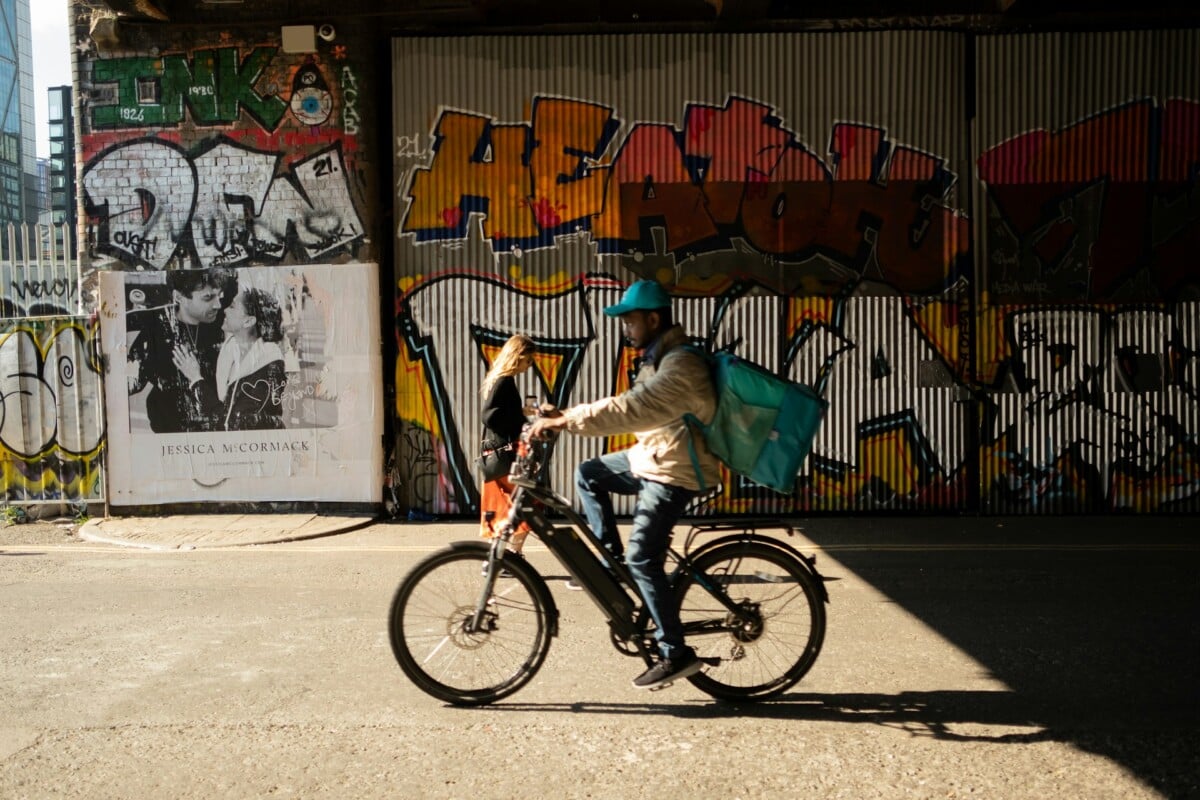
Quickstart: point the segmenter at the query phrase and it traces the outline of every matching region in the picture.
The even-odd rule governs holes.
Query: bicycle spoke
[[[696,563],[711,584],[721,589],[738,612],[733,614],[704,588],[686,576],[680,583],[681,615],[689,641],[701,657],[720,658],[719,664],[692,678],[693,683],[718,697],[747,698],[770,696],[795,683],[810,668],[824,634],[823,608],[806,570],[791,555],[768,545],[749,542],[730,544],[710,552]]]
[[[437,697],[456,703],[482,703],[509,694],[528,681],[540,666],[549,644],[541,581],[525,567],[514,570],[514,578],[496,582],[480,615],[478,605],[485,579],[480,577],[481,548],[446,550],[425,560],[403,581],[393,603],[391,622],[392,647],[402,668],[419,687]]]

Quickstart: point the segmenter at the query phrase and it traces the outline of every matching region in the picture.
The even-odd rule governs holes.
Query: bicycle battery
[[[613,615],[609,621],[620,626],[627,626],[633,617],[634,607],[633,601],[621,584],[603,564],[593,548],[583,540],[574,527],[560,526],[552,528],[541,537],[546,545],[579,583],[593,598],[606,613]]]

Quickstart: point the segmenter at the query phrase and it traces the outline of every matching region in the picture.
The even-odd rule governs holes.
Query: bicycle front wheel
[[[392,649],[401,669],[420,689],[437,698],[456,705],[484,705],[512,694],[528,683],[541,666],[549,649],[554,605],[543,579],[521,559],[506,559],[505,564],[513,577],[497,578],[480,616],[476,612],[484,585],[480,566],[488,557],[487,543],[460,543],[420,561],[402,581],[395,594],[389,614],[389,630]]]
[[[700,555],[694,565],[718,591],[723,591],[738,609],[732,613],[709,591],[684,572],[676,583],[681,615],[687,641],[701,658],[719,659],[719,663],[688,678],[696,687],[715,697],[728,700],[754,700],[778,695],[794,685],[808,672],[820,652],[825,632],[825,613],[817,580],[791,553],[760,542],[732,542]]]

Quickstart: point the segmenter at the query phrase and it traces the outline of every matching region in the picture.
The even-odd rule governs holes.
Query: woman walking
[[[517,443],[526,420],[521,397],[515,379],[532,365],[535,351],[533,341],[527,336],[516,334],[507,341],[495,358],[482,383],[481,393],[484,398],[482,410],[483,436],[480,452],[485,455],[493,451],[501,455],[504,463],[511,464],[515,456]],[[514,488],[505,473],[486,481],[482,487],[481,508],[481,536],[486,539],[494,537],[500,524],[508,515]],[[512,534],[508,547],[511,552],[520,554],[529,531],[528,527],[523,521]]]

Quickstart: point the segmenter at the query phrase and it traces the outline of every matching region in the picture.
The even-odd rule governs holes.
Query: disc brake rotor
[[[497,627],[497,615],[491,611],[486,611],[483,616],[479,627],[472,629],[472,623],[475,613],[475,606],[461,606],[452,613],[447,621],[447,634],[457,647],[464,649],[474,649],[482,646]]]

